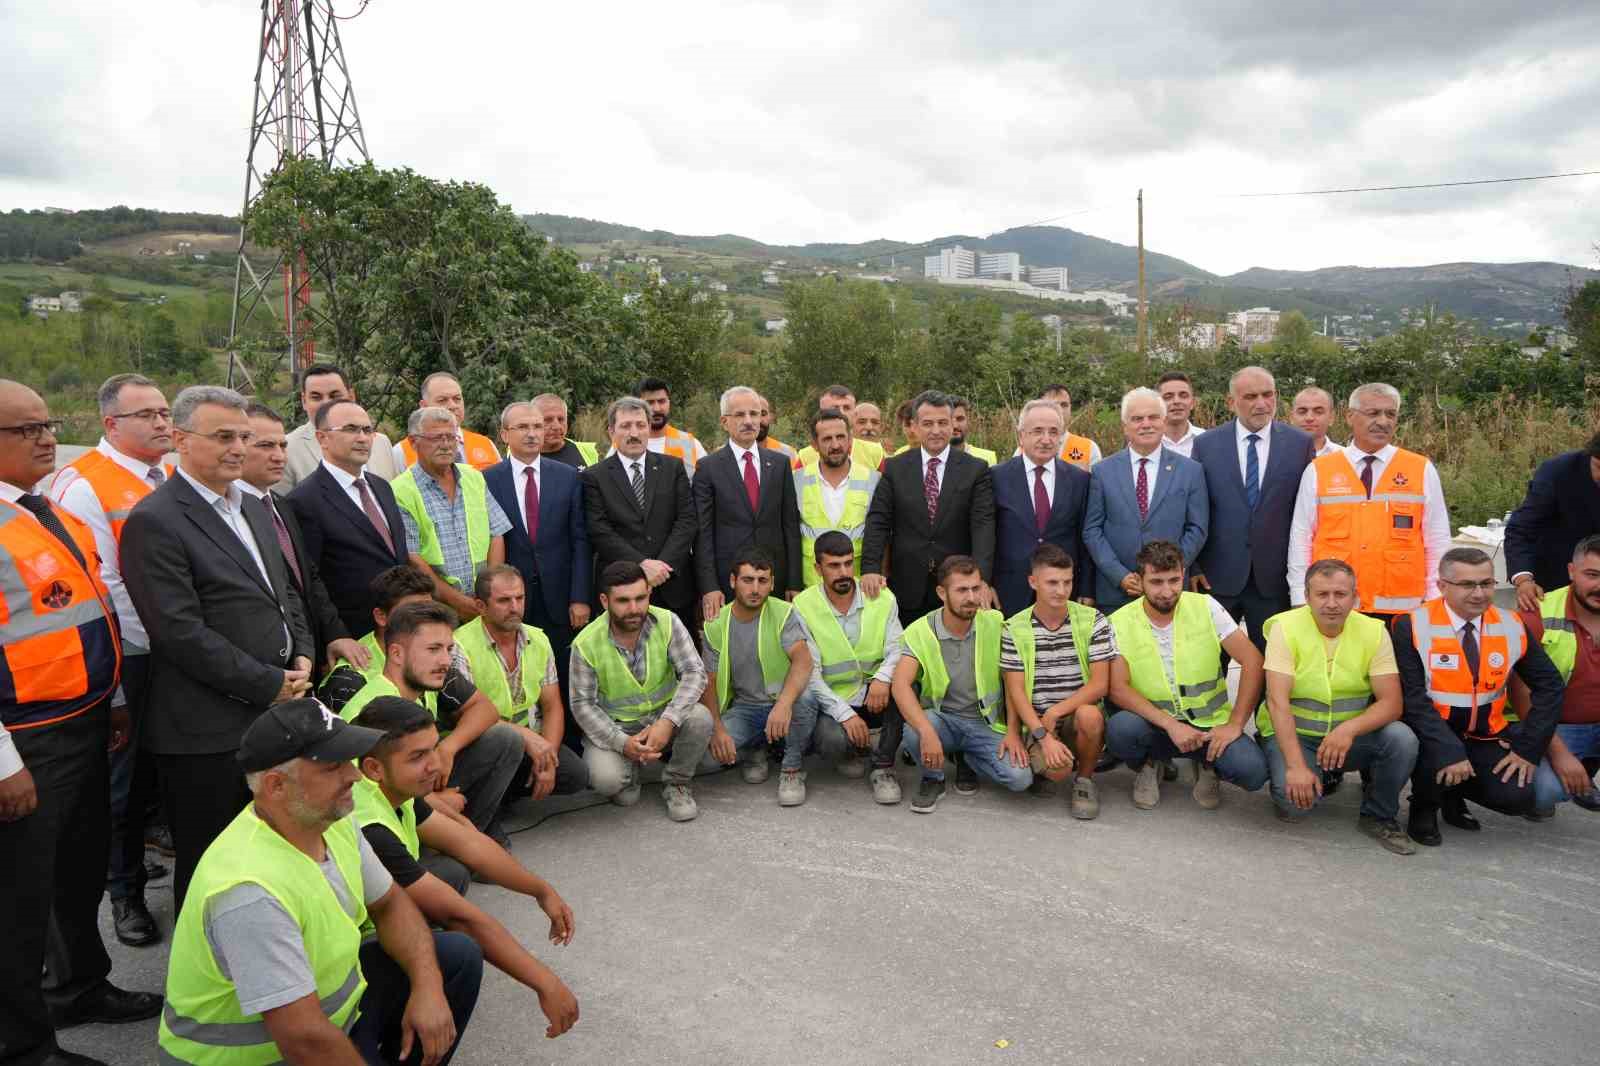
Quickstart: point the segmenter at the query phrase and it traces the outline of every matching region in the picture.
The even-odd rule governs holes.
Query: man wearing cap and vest
[[[529,795],[534,800],[581,791],[589,786],[589,770],[576,750],[563,742],[566,725],[555,660],[550,642],[540,630],[523,622],[525,583],[516,568],[504,564],[487,568],[479,574],[474,588],[480,615],[456,630],[452,665],[494,705],[502,721],[522,737],[526,754],[506,798]],[[532,752],[551,748],[556,759],[535,765]]]
[[[706,685],[705,668],[686,627],[671,611],[650,605],[650,586],[643,568],[637,563],[620,559],[604,567],[597,582],[603,612],[574,639],[569,681],[573,717],[586,734],[583,756],[589,768],[591,787],[620,806],[633,805],[641,795],[643,770],[651,764],[665,762],[663,798],[671,820],[690,821],[699,813],[689,785],[708,747],[714,725],[712,713],[699,702]]]
[[[1160,804],[1161,761],[1184,757],[1198,762],[1193,797],[1198,805],[1210,811],[1220,804],[1219,778],[1252,792],[1264,786],[1269,775],[1261,749],[1242,734],[1246,718],[1259,701],[1262,685],[1262,658],[1245,633],[1210,595],[1184,590],[1184,562],[1181,550],[1171,541],[1154,540],[1145,545],[1134,559],[1143,594],[1110,616],[1118,653],[1109,670],[1109,700],[1119,709],[1107,722],[1107,749],[1137,771],[1132,797],[1135,807],[1148,810]],[[1241,668],[1237,702],[1229,702],[1224,654]]]
[[[1535,610],[1519,613],[1533,641],[1541,644],[1566,683],[1560,723],[1535,776],[1536,805],[1533,820],[1541,820],[1553,816],[1556,804],[1569,799],[1590,811],[1600,810],[1600,796],[1584,760],[1600,757],[1600,534],[1579,540],[1568,566],[1569,585],[1544,593]],[[1519,719],[1528,716],[1532,695],[1519,677],[1511,678],[1510,702]]]
[[[835,384],[824,390],[818,401],[818,410],[835,409],[851,423],[857,405],[853,392],[846,386]],[[850,447],[850,454],[853,461],[875,471],[880,470],[885,457],[883,444],[854,435]],[[799,450],[794,459],[793,465],[796,470],[817,462],[819,455],[815,445],[807,445]]]
[[[646,404],[649,410],[649,435],[646,446],[648,450],[678,458],[683,464],[687,474],[692,481],[698,463],[706,457],[706,450],[693,434],[670,425],[671,401],[669,384],[662,378],[647,377],[640,381],[635,395]]]
[[[1041,781],[1063,782],[1075,769],[1070,810],[1075,819],[1094,819],[1099,813],[1098,792],[1093,776],[1104,742],[1105,720],[1100,704],[1108,689],[1110,665],[1118,653],[1110,622],[1094,608],[1073,601],[1074,565],[1071,555],[1058,545],[1045,541],[1032,552],[1029,582],[1036,602],[1008,618],[1001,646],[1000,666],[1007,702],[1025,736],[1036,788]]]
[[[1439,560],[1450,544],[1451,529],[1438,472],[1429,459],[1393,445],[1401,407],[1400,392],[1383,382],[1361,385],[1350,395],[1346,419],[1353,435],[1350,445],[1315,460],[1302,474],[1289,536],[1287,581],[1292,605],[1304,604],[1305,574],[1311,562],[1331,558],[1346,561],[1356,572],[1362,612],[1386,617],[1406,612],[1437,596],[1436,572]]]
[[[497,463],[501,457],[494,443],[488,437],[465,428],[466,414],[462,390],[458,379],[449,372],[434,372],[424,379],[420,393],[419,408],[442,408],[451,414],[456,424],[455,437],[456,445],[450,461],[465,464],[481,471]],[[395,464],[401,471],[416,464],[419,457],[418,443],[407,437],[394,446]]]
[[[1269,618],[1266,623],[1266,706],[1257,713],[1257,725],[1272,777],[1272,795],[1278,819],[1292,823],[1313,808],[1326,792],[1326,778],[1348,767],[1360,769],[1367,778],[1357,826],[1394,854],[1409,855],[1416,849],[1397,821],[1400,792],[1416,760],[1417,737],[1401,720],[1401,689],[1392,642],[1381,621],[1353,612],[1359,597],[1355,572],[1346,562],[1330,559],[1317,561],[1308,570],[1301,596],[1305,604]]]
[[[990,595],[977,561],[968,555],[951,555],[936,570],[937,593],[943,605],[907,626],[902,639],[902,657],[893,677],[892,695],[906,723],[905,748],[923,771],[911,808],[914,813],[930,813],[945,792],[944,767],[946,754],[964,754],[967,768],[1015,792],[1028,788],[1033,779],[1015,715],[1006,706],[999,669],[1003,614],[980,606]]]
[[[488,491],[483,474],[472,466],[454,461],[454,416],[442,408],[425,407],[413,412],[408,423],[408,439],[422,449],[418,460],[390,483],[406,529],[407,549],[413,565],[434,575],[435,597],[469,620],[476,615],[471,591],[477,572],[487,565],[505,562],[504,535],[513,525],[498,502]]]
[[[1530,640],[1518,615],[1493,605],[1495,579],[1492,558],[1477,548],[1451,548],[1439,561],[1441,596],[1392,621],[1392,630],[1403,690],[1406,720],[1417,734],[1421,749],[1413,772],[1408,832],[1419,844],[1439,846],[1438,815],[1455,828],[1473,833],[1482,827],[1466,807],[1467,800],[1504,814],[1524,815],[1534,810],[1534,773],[1545,756],[1561,716],[1565,684],[1542,644]],[[1529,716],[1520,722],[1508,713],[1508,683],[1514,673],[1528,686],[1531,697]]]
[[[485,960],[534,991],[548,1020],[546,1037],[557,1037],[578,1021],[578,1005],[572,993],[550,968],[532,955],[500,922],[464,897],[473,877],[533,900],[549,919],[548,940],[554,947],[571,944],[575,925],[572,909],[547,881],[525,868],[515,857],[466,822],[432,810],[426,799],[438,772],[436,723],[424,708],[398,697],[381,697],[368,704],[354,724],[378,731],[383,737],[358,763],[362,778],[355,787],[355,817],[365,839],[388,872],[432,925],[468,934],[480,947]],[[422,861],[424,845],[434,862]],[[446,863],[449,868],[447,881],[439,869]]]
[[[777,796],[780,806],[797,806],[805,802],[805,774],[801,767],[806,748],[810,744],[822,698],[807,689],[814,670],[805,625],[790,603],[772,596],[775,564],[766,549],[750,546],[734,556],[729,574],[734,596],[704,628],[704,655],[708,680],[700,701],[713,713],[715,723],[709,745],[710,756],[724,765],[732,765],[745,752],[741,775],[748,784],[762,783],[769,775],[768,744],[785,743]]]
[[[124,525],[132,507],[172,475],[172,466],[161,461],[172,448],[171,411],[161,390],[149,379],[136,374],[117,374],[105,381],[97,393],[104,434],[98,444],[56,475],[50,493],[54,501],[91,527],[101,562],[100,575],[117,614],[123,649],[121,684],[111,703],[128,719],[128,742],[110,755],[111,793],[111,846],[107,888],[112,905],[114,932],[122,943],[140,947],[158,942],[161,934],[145,903],[146,865],[144,856],[146,813],[156,794],[153,760],[139,757],[139,724],[144,719],[149,675],[149,639],[122,578],[119,546]]]
[[[217,1066],[278,1062],[311,1063],[397,1062],[419,1049],[424,1062],[448,1063],[474,1010],[482,974],[482,952],[473,940],[459,932],[430,932],[415,904],[393,881],[350,817],[360,773],[354,762],[380,742],[384,734],[344,723],[312,699],[297,699],[270,707],[244,732],[236,758],[253,799],[208,847],[195,872],[174,933],[159,1038],[162,1062]],[[363,928],[371,924],[378,936],[363,941]]]
[[[855,460],[851,455],[851,436],[848,419],[832,407],[815,412],[810,421],[812,445],[819,458],[795,469],[793,476],[800,517],[801,553],[805,587],[810,588],[822,581],[815,562],[815,543],[822,534],[831,530],[841,531],[851,540],[859,578],[859,559],[865,531],[866,516],[880,476],[877,470]]]
[[[811,558],[821,577],[820,583],[807,588],[793,602],[795,612],[804,620],[815,665],[812,686],[827,695],[814,734],[814,748],[837,759],[836,767],[844,776],[858,778],[867,773],[866,756],[871,740],[867,717],[879,722],[879,739],[872,751],[869,781],[876,803],[896,805],[903,794],[894,773],[894,760],[903,736],[904,722],[890,695],[891,681],[901,656],[902,629],[894,595],[886,589],[870,600],[862,593],[855,575],[857,551],[846,534],[833,529],[817,537]]]
[[[0,956],[0,1047],[8,1061],[90,1065],[96,1061],[60,1050],[54,1030],[90,1021],[130,1022],[153,1017],[161,1010],[159,996],[120,990],[106,980],[112,966],[101,939],[98,918],[109,844],[107,748],[128,743],[127,721],[112,725],[108,706],[118,683],[121,656],[114,609],[103,581],[93,531],[71,513],[28,491],[54,468],[59,421],[51,419],[44,400],[26,386],[0,378],[0,679],[0,905],[8,940]],[[50,931],[50,973],[42,979]]]

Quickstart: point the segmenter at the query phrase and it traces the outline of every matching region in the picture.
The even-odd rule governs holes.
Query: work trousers
[[[1401,722],[1391,722],[1380,729],[1357,737],[1348,750],[1343,768],[1363,771],[1363,796],[1359,813],[1383,820],[1394,820],[1398,813],[1400,792],[1417,762],[1418,742],[1412,730]],[[1286,792],[1286,764],[1277,734],[1262,741],[1271,774],[1271,795],[1276,806],[1291,817],[1298,818],[1309,812],[1296,807]],[[1317,771],[1316,754],[1323,738],[1300,735],[1295,736],[1307,765]]]
[[[882,714],[875,714],[862,707],[852,708],[871,728],[875,722],[879,730],[878,740],[870,752],[872,769],[892,768],[904,736],[904,721],[891,698]],[[856,749],[841,725],[831,717],[824,713],[818,716],[811,749],[829,758],[839,758],[849,755],[865,756],[869,754],[868,748]]]
[[[967,765],[979,774],[1012,791],[1023,791],[1032,783],[1033,775],[1027,766],[1017,767],[999,753],[999,749],[1003,736],[995,732],[984,718],[941,713],[937,710],[925,709],[924,713],[937,733],[948,764],[950,756],[964,752]],[[923,778],[942,781],[945,776],[945,770],[931,770],[921,764],[921,737],[915,730],[905,730],[904,745],[919,766]]]
[[[524,757],[522,737],[514,727],[498,721],[457,754],[447,786],[460,789],[465,798],[465,815],[481,831],[485,831],[496,816]]]
[[[714,725],[711,712],[697,702],[686,713],[661,759],[652,766],[664,766],[663,780],[670,784],[686,785],[691,781],[707,751]],[[591,742],[582,753],[590,775],[590,787],[603,796],[610,797],[641,781],[646,768],[628,759],[619,751],[613,751]],[[653,714],[633,722],[617,724],[627,735],[633,736],[654,724],[660,716]]]
[[[411,1055],[402,1061],[399,1054],[403,1041],[402,1021],[412,987],[405,970],[388,955],[375,938],[362,943],[359,954],[362,973],[368,983],[359,1004],[359,1017],[350,1032],[350,1039],[367,1064],[378,1066],[401,1063],[421,1063],[421,1042],[414,1042]],[[440,1061],[441,1066],[451,1060],[467,1030],[477,1000],[482,977],[483,955],[477,943],[463,933],[434,931],[432,935],[443,982],[444,993],[452,1013],[457,1034],[456,1042]]]
[[[233,749],[225,752],[188,755],[157,754],[155,760],[163,811],[172,836],[175,854],[173,880],[175,902],[174,914],[180,913],[193,874],[204,852],[251,800]]]
[[[142,899],[147,880],[144,857],[144,836],[149,809],[155,798],[155,772],[151,754],[140,751],[140,736],[146,708],[150,655],[124,655],[121,676],[121,687],[126,701],[131,727],[126,745],[119,751],[110,754],[110,847],[107,877],[107,893],[112,900]]]
[[[1438,767],[1425,760],[1420,760],[1412,777],[1411,816],[1438,810],[1446,796],[1455,795],[1500,813],[1515,816],[1527,813],[1534,808],[1536,775],[1525,785],[1502,782],[1492,769],[1510,752],[1496,740],[1461,738],[1475,774],[1462,783],[1447,789],[1439,785],[1434,777]]]

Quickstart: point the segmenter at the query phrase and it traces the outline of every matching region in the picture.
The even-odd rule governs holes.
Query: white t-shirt
[[[1170,686],[1177,688],[1174,667],[1173,624],[1158,625],[1146,612],[1145,617],[1150,626]],[[1212,596],[1203,593],[1185,592],[1184,596],[1202,596],[1208,605],[1219,642],[1226,640],[1239,626],[1226,611]]]

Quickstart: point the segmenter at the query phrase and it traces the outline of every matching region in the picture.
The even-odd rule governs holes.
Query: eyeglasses
[[[1440,583],[1457,587],[1468,591],[1493,592],[1497,586],[1497,582],[1493,578],[1481,581],[1453,581],[1440,578]]]
[[[238,444],[249,445],[256,435],[252,431],[246,430],[241,431],[224,429],[208,433],[201,433],[193,431],[184,431],[188,436],[208,439],[225,448]]]
[[[0,431],[15,434],[29,441],[37,441],[43,433],[47,432],[53,437],[59,436],[65,421],[58,419],[44,421],[24,423],[16,426],[0,426]]]
[[[333,432],[357,436],[370,436],[375,435],[377,429],[372,425],[347,424],[339,427],[331,427]]]
[[[127,418],[148,422],[153,422],[158,420],[170,422],[172,418],[172,412],[170,408],[150,408],[137,411],[113,414],[106,416],[114,419]]]
[[[1022,432],[1024,436],[1034,437],[1059,436],[1061,431],[1058,428],[1046,426],[1034,426]]]
[[[425,443],[438,446],[448,443],[453,444],[457,443],[457,438],[455,434],[451,433],[450,434],[416,435],[415,439],[419,440]]]

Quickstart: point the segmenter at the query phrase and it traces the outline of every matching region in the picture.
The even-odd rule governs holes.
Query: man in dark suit
[[[1518,610],[1534,611],[1545,592],[1568,584],[1567,568],[1577,542],[1600,531],[1600,433],[1595,434],[1581,450],[1564,453],[1541,463],[1529,484],[1527,495],[1513,514],[1505,530],[1506,567],[1517,590]]]
[[[544,432],[544,415],[532,402],[517,402],[506,407],[501,416],[501,438],[509,456],[483,472],[487,486],[513,525],[504,536],[506,561],[523,575],[525,592],[524,622],[541,630],[550,641],[557,665],[563,704],[567,702],[568,651],[575,631],[589,623],[592,584],[591,553],[578,470],[541,454]],[[577,751],[582,731],[574,725],[565,733],[566,742]]]
[[[730,591],[734,556],[751,543],[767,550],[775,560],[773,589],[791,598],[803,588],[797,497],[788,458],[759,444],[761,398],[754,390],[737,385],[723,392],[720,402],[721,424],[730,437],[726,447],[712,451],[697,466],[692,486],[698,525],[695,558],[704,621],[717,618]]]
[[[1314,459],[1314,443],[1309,434],[1276,420],[1277,402],[1274,379],[1266,369],[1252,366],[1240,369],[1230,379],[1228,403],[1236,418],[1198,436],[1191,456],[1204,470],[1211,528],[1225,533],[1208,537],[1197,558],[1192,588],[1210,594],[1237,621],[1244,620],[1251,642],[1265,652],[1264,621],[1291,606],[1286,577],[1288,542],[1299,484],[1305,469]]]
[[[308,557],[315,561],[328,593],[349,636],[359,639],[373,631],[373,578],[392,567],[409,563],[404,525],[388,482],[364,471],[373,447],[374,427],[365,409],[350,400],[323,404],[314,417],[317,440],[323,456],[321,464],[298,484],[288,497],[299,520]]]
[[[1080,598],[1091,601],[1095,578],[1092,561],[1082,543],[1082,524],[1086,512],[1090,477],[1087,471],[1058,458],[1063,430],[1062,409],[1054,400],[1036,399],[1024,404],[1018,420],[1019,454],[992,469],[996,543],[993,584],[1004,614],[1011,615],[1034,603],[1034,593],[1029,581],[1032,553],[1042,543],[1060,546],[1071,557]]]
[[[1186,566],[1191,566],[1207,538],[1208,516],[1205,477],[1197,463],[1164,447],[1163,438],[1167,406],[1158,393],[1143,387],[1130,390],[1121,401],[1121,418],[1128,447],[1093,466],[1083,538],[1098,571],[1094,590],[1096,606],[1107,615],[1143,593],[1136,557],[1144,544],[1159,539],[1178,544]]]
[[[681,459],[649,451],[650,413],[644,401],[629,396],[612,402],[607,410],[607,428],[613,454],[582,471],[583,499],[590,542],[595,554],[596,574],[618,560],[639,563],[651,588],[651,601],[676,613],[692,635],[696,630],[696,577],[691,568],[691,553],[698,527],[689,480]]]
[[[912,419],[921,445],[887,460],[868,513],[862,555],[862,590],[871,598],[885,586],[884,563],[889,554],[888,584],[898,600],[902,623],[907,625],[941,605],[933,572],[948,555],[968,555],[976,560],[985,583],[992,581],[995,556],[995,508],[989,464],[950,447],[953,425],[951,397],[929,389],[912,400]],[[992,587],[987,597],[989,605],[996,603]]]
[[[174,890],[179,910],[201,854],[250,799],[234,756],[244,730],[271,704],[305,695],[311,684],[312,637],[266,510],[247,501],[233,482],[241,475],[250,438],[245,399],[231,389],[197,385],[181,392],[173,406],[178,473],[134,507],[123,533],[123,561],[126,586],[151,638],[151,672],[144,744],[155,757],[163,803],[176,850]]]

